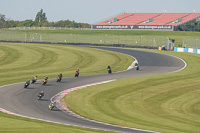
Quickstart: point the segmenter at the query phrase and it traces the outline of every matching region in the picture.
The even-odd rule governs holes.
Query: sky
[[[159,12],[196,12],[200,13],[200,0],[0,0],[0,14],[6,15],[6,18],[13,20],[25,20],[30,19],[34,20],[37,13],[42,9],[46,14],[48,21],[52,21],[67,20],[67,19],[76,21],[77,22],[93,24],[104,20],[108,18],[113,17],[121,13],[125,12],[129,12],[133,13],[137,11],[141,13],[146,12],[152,13]]]

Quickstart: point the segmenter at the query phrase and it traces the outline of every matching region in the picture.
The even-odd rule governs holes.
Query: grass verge
[[[179,72],[168,74],[155,75],[135,78],[123,79],[113,82],[106,84],[90,87],[75,91],[66,96],[65,99],[67,103],[69,108],[76,113],[80,115],[88,118],[106,122],[118,125],[156,131],[161,132],[172,133],[191,132],[199,132],[200,130],[200,69],[200,55],[188,53],[162,52],[167,54],[174,55],[183,59],[187,62],[188,66],[183,70]]]
[[[80,70],[80,75],[99,74],[108,72],[106,69],[108,64],[111,65],[114,71],[120,71],[128,68],[129,65],[133,62],[133,58],[126,55],[113,52],[83,47],[79,47],[60,45],[29,44],[11,43],[0,43],[0,86],[8,84],[20,82],[24,82],[28,79],[31,79],[33,76],[38,75],[39,79],[43,79],[47,74],[49,78],[56,78],[58,74],[62,72],[64,77],[74,76],[74,72],[78,67]],[[0,132],[49,132],[73,132],[80,133],[87,132],[85,133],[94,132],[106,132],[104,131],[83,128],[50,123],[41,121],[28,119],[10,115],[0,112]]]
[[[66,77],[74,76],[74,72],[78,67],[80,70],[80,75],[98,74],[107,73],[107,66],[110,65],[115,72],[124,70],[128,68],[128,66],[135,60],[131,57],[123,54],[107,51],[100,50],[91,48],[81,47],[68,46],[64,45],[57,45],[35,44],[26,44],[0,43],[0,77],[1,77],[0,81],[0,85],[2,85],[19,82],[24,82],[28,79],[31,79],[35,74],[40,78],[38,79],[43,79],[46,75],[51,78],[56,78],[59,73],[62,73]]]
[[[11,132],[18,133],[26,132],[33,133],[37,132],[40,133],[46,133],[44,132],[53,133],[57,132],[62,133],[112,133],[107,131],[97,130],[91,129],[78,127],[65,125],[52,123],[48,122],[45,122],[37,120],[32,120],[25,118],[5,114],[0,112],[0,132],[2,133],[6,132],[7,133]]]

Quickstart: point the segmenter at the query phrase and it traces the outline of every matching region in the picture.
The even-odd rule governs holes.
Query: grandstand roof
[[[113,17],[109,19],[96,24],[97,25],[168,25],[177,26],[192,20],[197,18],[200,17],[200,13],[124,13],[117,16]]]

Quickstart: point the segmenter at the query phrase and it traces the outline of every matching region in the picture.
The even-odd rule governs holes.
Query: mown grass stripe
[[[80,90],[71,93],[65,97],[68,105],[71,110],[85,117],[114,124],[123,126],[155,131],[162,132],[178,133],[181,132],[200,132],[200,116],[197,110],[200,110],[200,106],[198,105],[200,100],[199,94],[200,94],[200,73],[199,64],[200,60],[199,55],[190,54],[186,53],[180,53],[166,52],[169,54],[177,56],[184,59],[188,65],[184,70],[174,73],[150,76],[117,80],[116,82],[105,84],[107,85],[99,85],[94,87],[90,87]],[[90,113],[86,111],[90,109]]]
[[[106,69],[108,64],[112,66],[113,71],[117,71],[126,70],[128,67],[134,60],[133,58],[123,54],[95,49],[87,48],[83,47],[79,47],[60,45],[31,44],[0,43],[0,58],[1,62],[0,69],[0,85],[4,85],[13,83],[24,82],[29,79],[38,74],[39,79],[45,78],[43,77],[47,75],[51,78],[56,78],[58,74],[62,72],[65,77],[74,76],[74,72],[78,66],[81,72],[81,75],[98,74],[106,73],[108,71]],[[0,132],[63,132],[75,132],[79,133],[88,132],[106,132],[108,131],[103,131],[76,127],[60,125],[61,124],[55,124],[22,118],[15,116],[10,115],[0,112]],[[126,65],[118,66],[114,66],[117,63]]]
[[[22,54],[20,53],[21,52],[13,48],[10,48],[6,46],[0,46],[0,51],[4,52],[3,53],[3,56],[0,57],[0,64],[1,66],[10,64],[18,60],[18,58],[20,58]]]
[[[8,83],[18,82],[25,81],[31,78],[35,75],[38,75],[40,79],[44,78],[47,74],[51,78],[56,78],[58,74],[62,72],[64,76],[73,76],[76,69],[79,68],[81,72],[81,75],[95,74],[106,73],[106,69],[108,64],[113,66],[113,71],[125,70],[127,66],[131,64],[133,60],[131,57],[125,56],[122,54],[118,54],[118,53],[100,50],[87,48],[83,47],[77,47],[61,45],[56,45],[34,44],[24,44],[0,43],[0,47],[4,47],[8,49],[9,54],[9,58],[13,58],[8,62],[3,62],[9,59],[5,59],[1,62],[0,71],[0,77],[1,75],[0,84],[2,85]],[[125,64],[120,67],[114,65],[118,63],[119,64]],[[4,54],[2,53],[2,59]],[[19,54],[20,56],[15,55]]]

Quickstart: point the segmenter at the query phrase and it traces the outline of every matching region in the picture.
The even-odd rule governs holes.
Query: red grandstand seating
[[[180,18],[184,17],[188,15],[187,13],[161,13],[163,14],[153,20],[151,23],[148,24],[153,25],[167,25],[167,24],[176,20],[179,18]]]
[[[121,14],[115,17],[113,17],[109,19],[99,23],[96,25],[107,25],[110,23],[108,22],[113,22],[115,18],[117,18],[119,22],[120,21],[123,19],[128,17],[132,15],[132,13],[124,13],[122,14]]]
[[[159,13],[143,13],[141,16],[141,13],[132,13],[134,14],[130,16],[120,21],[120,20],[116,22],[111,24],[112,25],[136,25],[147,20],[149,18],[153,18],[159,15]]]
[[[196,18],[200,17],[200,13],[124,13],[122,14],[117,16],[99,23],[95,25],[171,25],[176,26],[187,22]],[[151,22],[144,22],[146,21],[151,18],[154,20]],[[182,20],[180,22],[176,22],[179,18]],[[114,20],[116,17],[118,21],[114,22]],[[112,23],[109,23],[110,22]]]
[[[188,15],[182,18],[182,21],[178,23],[169,23],[168,25],[178,26],[179,25],[185,23],[194,19],[200,17],[200,13],[188,13]]]

